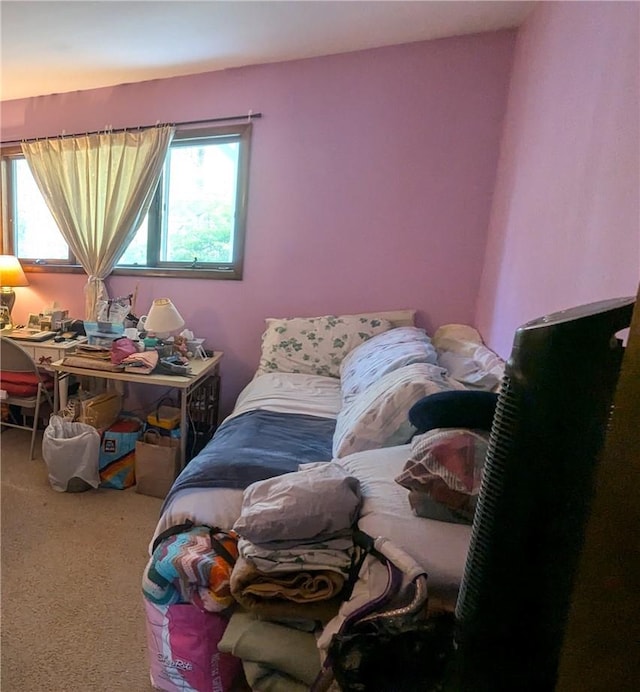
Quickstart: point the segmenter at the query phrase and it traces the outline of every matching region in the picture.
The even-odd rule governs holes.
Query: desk
[[[40,342],[22,339],[11,339],[17,344],[21,346],[30,356],[37,366],[48,371],[52,371],[52,363],[61,359],[75,351],[78,345],[87,341],[87,337],[83,336],[76,339],[65,340],[61,342],[56,342],[52,339]],[[67,383],[65,378],[59,393],[61,409],[67,406]],[[1,331],[2,336],[11,338],[11,331]]]
[[[219,365],[223,356],[223,352],[215,352],[212,357],[205,359],[193,359],[188,362],[192,373],[187,376],[174,376],[158,374],[151,374],[147,375],[125,372],[115,372],[72,366],[66,366],[63,359],[51,364],[51,368],[54,372],[55,379],[54,400],[54,409],[58,410],[58,395],[60,383],[70,375],[75,375],[100,379],[172,388],[180,392],[180,406],[181,412],[180,419],[181,469],[186,464],[187,424],[188,399],[210,379],[219,376]]]

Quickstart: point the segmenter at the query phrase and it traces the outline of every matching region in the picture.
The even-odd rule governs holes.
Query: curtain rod
[[[88,132],[72,133],[68,134],[64,132],[59,135],[44,136],[25,139],[0,142],[2,146],[17,144],[24,142],[33,142],[48,138],[67,137],[71,137],[79,135],[86,135],[99,134],[103,132],[123,132],[131,130],[141,130],[156,127],[161,123],[157,123],[154,125],[147,125],[117,128],[106,128],[99,130]],[[184,126],[245,120],[249,122],[254,119],[258,119],[262,117],[262,112],[254,113],[250,110],[247,114],[221,117],[201,120],[186,121],[166,123],[175,126]]]

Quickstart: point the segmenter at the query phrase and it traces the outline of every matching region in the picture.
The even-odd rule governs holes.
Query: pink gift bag
[[[227,625],[227,619],[219,614],[202,611],[192,604],[174,604],[167,606],[159,606],[145,600],[147,642],[150,664],[150,677],[153,688],[165,692],[228,692],[241,668],[241,660],[229,654],[219,652],[217,646]]]

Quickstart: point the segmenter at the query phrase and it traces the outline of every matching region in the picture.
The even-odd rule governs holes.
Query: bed
[[[151,566],[155,539],[185,522],[228,529],[249,526],[244,520],[251,491],[264,488],[267,496],[276,497],[289,480],[333,473],[339,467],[346,476],[357,479],[357,527],[372,537],[383,536],[406,553],[428,574],[429,598],[452,609],[462,576],[470,535],[470,521],[462,519],[464,506],[455,504],[451,517],[432,513],[436,504],[431,501],[425,513],[422,498],[425,458],[433,461],[429,440],[435,431],[423,431],[407,415],[417,403],[435,401],[434,395],[453,396],[451,392],[496,391],[504,363],[484,346],[478,332],[466,325],[446,325],[431,338],[415,326],[414,311],[400,311],[311,318],[267,319],[259,363],[255,376],[240,394],[230,415],[222,422],[211,441],[180,474],[163,503],[158,524],[150,542]],[[255,628],[271,627],[282,627],[282,622],[258,612],[257,622],[234,612],[228,636],[221,641],[221,649],[242,658],[251,689],[310,689],[310,680],[317,672],[332,631],[344,620],[345,599],[334,599],[335,610],[292,610],[292,614],[313,612],[321,631],[293,633],[305,651],[292,659],[311,662],[304,671],[290,669],[292,656],[279,667],[248,646]],[[263,519],[271,511],[285,517],[278,533],[305,543],[300,534],[288,533],[287,518],[297,527],[305,522],[294,515],[293,500],[263,510]],[[468,428],[458,426],[454,443],[474,446],[479,459],[481,438]],[[285,626],[279,630],[283,643],[293,631]],[[433,491],[433,468],[427,472]],[[442,494],[438,498],[450,500],[451,492]],[[355,587],[350,598],[359,598]],[[344,485],[328,486],[344,491]],[[446,441],[451,448],[451,429]]]

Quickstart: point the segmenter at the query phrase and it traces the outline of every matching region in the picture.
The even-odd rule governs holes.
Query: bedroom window
[[[135,235],[114,268],[114,274],[147,274],[157,276],[182,276],[200,278],[241,279],[242,275],[248,181],[249,148],[251,123],[196,130],[177,131],[168,152],[160,181],[148,213]],[[26,269],[40,267],[55,271],[74,271],[78,266],[56,225],[37,187],[26,162],[19,150],[3,153],[3,177],[6,182],[7,198],[5,245],[21,259]]]

